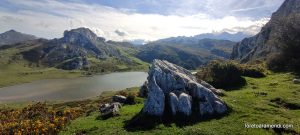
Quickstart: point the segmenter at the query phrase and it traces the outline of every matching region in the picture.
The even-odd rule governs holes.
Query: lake
[[[0,103],[16,102],[31,101],[67,101],[83,99],[99,96],[103,91],[120,90],[131,87],[141,86],[147,78],[147,73],[143,72],[119,72],[117,73],[112,73],[101,75],[97,75],[90,77],[82,77],[71,79],[51,79],[36,81],[29,83],[0,88]]]

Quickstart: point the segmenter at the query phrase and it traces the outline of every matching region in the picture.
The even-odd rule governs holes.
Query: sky
[[[277,10],[284,0],[56,0],[1,0],[0,5],[0,33],[13,29],[25,33],[31,34],[40,37],[49,39],[62,37],[64,31],[81,27],[89,28],[99,36],[106,38],[107,40],[124,41],[131,41],[136,40],[151,41],[163,38],[178,36],[191,36],[203,33],[217,33],[227,31],[232,33],[237,32],[241,32],[253,35],[259,32],[262,26],[267,23],[273,13]]]

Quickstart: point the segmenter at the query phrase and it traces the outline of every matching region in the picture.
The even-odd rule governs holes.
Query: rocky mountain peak
[[[196,78],[187,70],[174,64],[167,62],[169,61],[157,60],[156,58],[153,62],[148,73],[148,83],[144,83],[148,86],[145,87],[148,88],[148,96],[143,109],[143,113],[154,116],[163,116],[167,112],[171,112],[170,116],[171,115],[182,115],[189,116],[193,113],[198,115],[199,117],[224,114],[226,112],[227,108],[225,104],[214,92],[217,90],[211,86],[203,81],[201,84],[197,82]]]
[[[5,32],[3,32],[7,34],[8,33],[21,33],[19,32],[18,32],[13,29],[10,30]]]
[[[89,29],[88,28],[80,27],[81,28],[74,29],[67,31],[69,30],[64,31],[64,38],[66,41],[73,42],[78,42],[78,40],[82,41],[86,41],[95,42],[100,40],[104,40],[103,38],[97,37],[97,35]]]

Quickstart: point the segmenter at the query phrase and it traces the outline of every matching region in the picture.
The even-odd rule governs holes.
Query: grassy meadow
[[[230,112],[226,115],[220,118],[205,120],[194,123],[177,125],[179,123],[158,123],[154,128],[148,129],[130,129],[125,126],[128,122],[141,111],[145,99],[136,97],[137,104],[133,105],[125,105],[121,108],[119,116],[106,119],[99,119],[100,114],[98,110],[99,103],[103,103],[110,102],[113,95],[118,94],[128,95],[130,93],[137,96],[139,88],[129,88],[125,90],[117,92],[107,91],[94,98],[80,101],[64,102],[49,102],[42,106],[38,102],[38,107],[44,109],[44,114],[34,118],[34,119],[15,112],[24,112],[24,108],[28,108],[26,103],[18,103],[14,104],[0,105],[2,116],[1,121],[5,120],[5,114],[9,113],[18,114],[13,119],[16,121],[23,121],[28,124],[28,120],[32,119],[33,123],[40,123],[39,119],[43,119],[48,125],[35,128],[35,132],[55,132],[63,135],[76,134],[164,134],[203,134],[207,135],[212,134],[247,134],[251,135],[256,134],[300,134],[300,101],[299,97],[300,91],[300,84],[295,84],[291,81],[296,77],[290,73],[269,73],[266,77],[260,78],[255,78],[245,77],[247,84],[240,88],[233,89],[229,91],[224,91],[225,95],[221,97],[227,104],[230,108]],[[294,128],[282,129],[267,129],[245,128],[245,124],[292,124]],[[16,130],[21,127],[14,123],[7,125],[2,125],[2,129],[12,128]],[[52,121],[48,117],[44,118],[48,113],[57,115],[58,121]],[[35,107],[35,103],[30,103],[29,108],[31,106]],[[58,115],[57,112],[65,112],[61,115]],[[67,118],[72,116],[72,119],[64,120]],[[50,126],[57,126],[57,128],[49,127]],[[28,131],[32,128],[26,128]],[[71,114],[67,113],[73,111]]]
[[[222,118],[196,122],[196,124],[180,126],[174,123],[168,124],[159,124],[154,129],[142,130],[137,129],[133,131],[125,128],[126,122],[131,119],[140,112],[143,106],[142,102],[135,105],[127,105],[122,108],[119,116],[104,120],[98,119],[99,113],[98,111],[93,112],[88,116],[81,117],[71,122],[60,134],[65,135],[77,133],[90,134],[168,134],[199,134],[203,135],[218,134],[247,134],[251,135],[256,134],[300,134],[300,101],[299,97],[300,91],[300,85],[292,82],[294,76],[289,73],[270,73],[267,77],[261,78],[252,78],[246,77],[247,85],[241,88],[225,92],[225,96],[221,97],[228,105],[231,109],[231,112]],[[267,129],[259,129],[245,128],[245,123],[250,124],[292,124],[293,128],[279,130]]]

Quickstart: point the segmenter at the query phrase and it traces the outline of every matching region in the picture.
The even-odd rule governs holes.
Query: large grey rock
[[[187,70],[183,68],[173,64],[166,61],[158,60],[154,60],[150,69],[148,73],[148,96],[143,109],[143,112],[149,115],[159,116],[163,116],[165,108],[165,106],[169,106],[171,111],[172,115],[183,114],[188,116],[194,113],[198,113],[200,117],[204,117],[207,115],[215,115],[224,114],[227,110],[225,103],[214,93],[217,89],[205,82],[201,80],[199,84],[196,78]],[[192,110],[199,110],[199,112],[192,112]],[[165,99],[168,99],[168,102],[165,102]],[[192,107],[198,107],[193,109]]]

